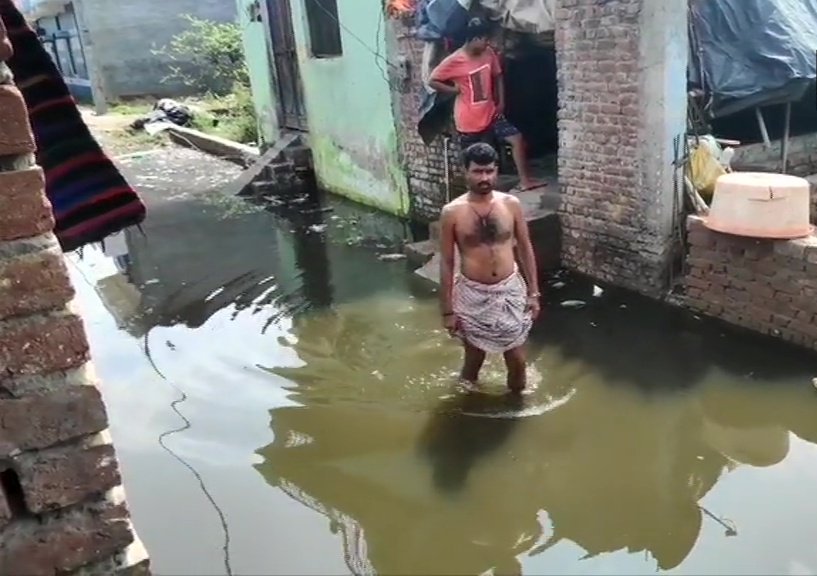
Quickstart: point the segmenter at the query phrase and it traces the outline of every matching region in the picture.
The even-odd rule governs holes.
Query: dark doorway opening
[[[493,41],[499,51],[503,69],[506,99],[505,114],[509,121],[521,131],[525,139],[528,160],[535,179],[551,183],[556,182],[559,138],[558,133],[558,94],[556,53],[552,34],[537,35],[513,32],[504,30]],[[503,182],[516,183],[516,169],[512,159],[510,145],[502,142],[500,146],[502,153],[500,188],[509,187]]]

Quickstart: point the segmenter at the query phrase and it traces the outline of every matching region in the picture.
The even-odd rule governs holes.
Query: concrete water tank
[[[809,220],[809,205],[810,185],[805,179],[783,174],[755,172],[736,172],[721,175],[716,183],[710,211],[704,222],[709,229],[724,233],[757,238],[788,239],[808,236],[813,232]]]

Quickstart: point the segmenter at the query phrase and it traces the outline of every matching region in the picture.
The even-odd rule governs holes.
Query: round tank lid
[[[808,186],[808,182],[802,178],[790,175],[784,174],[764,172],[732,172],[719,176],[718,183],[755,187],[759,186],[766,187],[797,187]]]

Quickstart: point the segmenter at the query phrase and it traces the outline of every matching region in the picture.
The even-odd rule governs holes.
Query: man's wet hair
[[[489,144],[483,142],[479,142],[469,146],[462,154],[464,167],[468,169],[472,163],[481,166],[486,166],[498,163],[498,155],[495,149]]]
[[[468,23],[465,32],[465,41],[469,42],[475,39],[482,38],[488,38],[490,35],[490,28],[487,22],[486,22],[480,18],[472,18]]]

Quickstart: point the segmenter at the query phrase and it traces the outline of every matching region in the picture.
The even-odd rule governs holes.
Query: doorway
[[[293,28],[290,0],[267,0],[268,14],[268,19],[271,35],[271,44],[278,100],[279,116],[279,121],[282,128],[301,131],[308,131],[307,120]]]
[[[508,120],[522,132],[525,138],[531,171],[536,179],[545,182],[556,182],[558,143],[558,96],[556,55],[552,34],[537,35],[505,31],[498,43],[500,47],[503,63],[506,97],[506,113]],[[510,159],[510,145],[503,145],[503,173],[515,181],[515,169]]]

